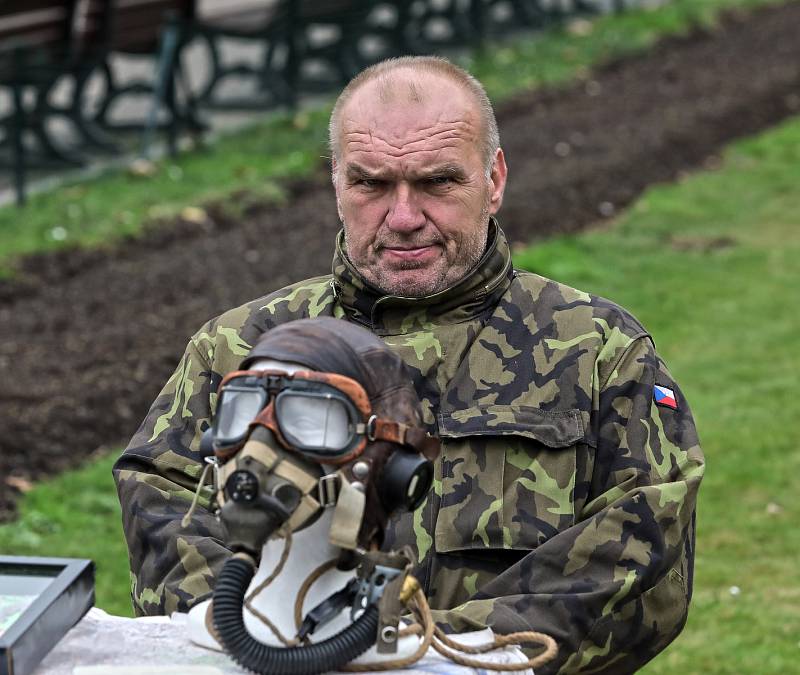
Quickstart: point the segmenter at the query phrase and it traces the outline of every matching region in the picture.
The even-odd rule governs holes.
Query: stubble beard
[[[352,247],[347,222],[341,221],[344,229],[345,246],[349,259],[362,277],[383,294],[405,297],[420,298],[438,293],[454,285],[468,275],[482,257],[487,245],[489,213],[489,200],[488,195],[480,212],[479,221],[484,227],[472,228],[469,237],[461,240],[457,257],[454,265],[448,265],[444,258],[440,258],[430,271],[430,275],[405,280],[395,278],[397,271],[418,269],[422,269],[412,261],[398,265],[389,271],[379,265],[370,265],[368,260],[357,260],[351,255]],[[426,240],[425,244],[433,244],[444,245],[442,238],[438,236],[436,241]],[[400,242],[378,241],[378,251],[381,246]],[[409,240],[402,240],[407,244]]]

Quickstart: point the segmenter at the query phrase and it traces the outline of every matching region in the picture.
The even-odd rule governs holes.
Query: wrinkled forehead
[[[393,72],[362,85],[344,106],[340,116],[341,150],[345,154],[355,149],[364,150],[367,144],[371,150],[393,153],[397,150],[415,144],[424,144],[426,139],[439,138],[446,146],[449,142],[473,145],[481,142],[481,118],[478,105],[471,94],[455,83],[440,75]]]

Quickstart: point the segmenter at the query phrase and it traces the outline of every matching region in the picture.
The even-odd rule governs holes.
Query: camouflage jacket
[[[185,610],[211,593],[216,573],[227,556],[219,525],[209,510],[212,491],[206,488],[189,527],[180,528],[201,471],[197,447],[214,411],[221,376],[235,368],[259,335],[277,324],[306,316],[331,315],[369,327],[410,365],[427,424],[444,441],[433,488],[423,506],[393,523],[387,544],[411,543],[420,561],[417,571],[438,622],[455,632],[491,626],[498,632],[538,629],[555,637],[560,647],[559,659],[536,672],[630,672],[654,656],[678,634],[684,624],[692,586],[695,500],[703,471],[703,458],[688,405],[656,352],[648,332],[628,313],[612,303],[530,273],[514,271],[505,237],[493,224],[492,243],[475,271],[452,288],[422,300],[379,295],[361,279],[342,251],[342,236],[338,237],[333,274],[295,284],[215,318],[191,338],[183,358],[115,467],[131,561],[133,603],[139,615]],[[676,407],[654,402],[654,385],[674,391]]]

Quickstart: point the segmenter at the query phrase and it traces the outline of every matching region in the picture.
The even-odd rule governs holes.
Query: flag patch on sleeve
[[[678,407],[674,391],[670,388],[658,385],[654,385],[654,403],[677,410]]]

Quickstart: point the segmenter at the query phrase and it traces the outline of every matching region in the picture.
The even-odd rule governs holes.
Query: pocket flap
[[[576,409],[561,411],[547,411],[536,407],[517,405],[488,405],[439,413],[439,435],[444,438],[458,438],[470,436],[492,436],[513,435],[533,439],[549,447],[558,448],[570,446],[583,439],[584,433],[580,411]]]

